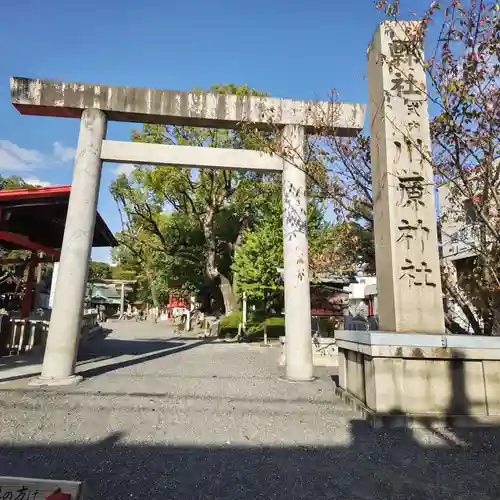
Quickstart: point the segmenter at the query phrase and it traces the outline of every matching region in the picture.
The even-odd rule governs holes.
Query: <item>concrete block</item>
[[[345,390],[347,387],[347,353],[344,349],[338,348],[338,364],[339,368],[338,372],[339,380],[339,387]]]
[[[403,376],[405,400],[404,408],[405,412],[418,414],[423,413],[432,413],[453,415],[486,414],[486,397],[483,376],[483,370],[481,361],[449,360],[426,360],[406,359],[404,363],[404,372]]]
[[[371,390],[369,397],[366,398],[370,400],[368,407],[379,412],[388,413],[399,412],[403,411],[404,402],[402,374],[403,374],[403,360],[398,359],[380,358],[373,358],[370,362],[372,375]]]
[[[365,388],[364,365],[363,356],[359,353],[351,351],[346,351],[346,389],[364,403],[366,399],[365,394]]]
[[[482,361],[484,375],[486,399],[488,411],[488,415],[500,415],[500,361],[494,360],[495,361],[488,360]]]

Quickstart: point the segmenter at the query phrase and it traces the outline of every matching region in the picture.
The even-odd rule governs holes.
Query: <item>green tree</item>
[[[26,188],[31,187],[35,187],[26,183],[21,177],[17,176],[11,176],[5,177],[0,174],[0,190],[6,190]]]
[[[155,244],[155,238],[147,232],[129,222],[124,229],[116,235],[119,244],[120,245],[112,250],[112,261],[119,267],[121,274],[125,273],[133,276],[138,282],[138,298],[156,306],[160,305],[159,296],[165,295],[157,287],[162,284],[158,276],[162,269],[160,263],[161,253]]]
[[[278,269],[283,266],[283,242],[282,225],[281,202],[275,198],[274,203],[270,203],[263,212],[261,220],[243,234],[241,244],[236,252],[233,268],[238,277],[238,287],[241,292],[245,292],[249,301],[260,309],[268,311],[273,310],[281,310],[283,303],[283,290]]]
[[[245,232],[240,246],[236,253],[233,269],[238,275],[239,289],[246,293],[249,301],[259,308],[269,312],[281,310],[283,305],[283,287],[279,269],[283,267],[283,243],[281,190],[279,184],[275,182],[275,196],[266,204],[261,206],[259,221]],[[313,281],[316,273],[346,272],[353,269],[357,261],[357,252],[351,255],[344,251],[340,257],[335,256],[335,252],[343,245],[332,246],[332,242],[336,243],[335,236],[339,234],[335,227],[325,221],[326,206],[320,201],[311,199],[308,206],[308,237],[310,260],[310,275]]]
[[[354,274],[360,264],[364,265],[366,272],[373,273],[375,269],[374,254],[374,244],[372,231],[353,221],[346,221],[336,224],[325,224],[320,231],[316,231],[315,243],[310,252],[310,266],[312,278],[316,275],[325,274],[337,274],[344,275]]]
[[[112,273],[111,266],[107,263],[91,261],[89,267],[89,274],[88,279],[91,280],[107,279],[111,279]]]
[[[155,269],[152,259],[163,264],[162,274],[164,286],[172,289],[200,288],[209,281],[217,285],[227,314],[237,309],[237,298],[233,290],[234,277],[231,267],[235,252],[244,230],[251,225],[255,208],[266,194],[266,183],[262,181],[264,176],[249,172],[237,172],[222,170],[198,170],[168,166],[155,166],[135,171],[129,179],[123,176],[112,185],[112,193],[125,217],[125,231],[129,241],[119,240],[124,245],[134,246],[134,258],[139,259],[146,268]],[[234,131],[151,125],[144,125],[142,132],[135,132],[132,139],[138,142],[239,149],[250,149],[254,147],[253,138],[240,129]],[[229,85],[213,87],[210,91],[243,95],[263,95],[245,86],[239,87]]]
[[[111,279],[118,280],[123,280],[132,281],[137,279],[136,271],[132,270],[128,270],[121,265],[115,265],[111,267]]]

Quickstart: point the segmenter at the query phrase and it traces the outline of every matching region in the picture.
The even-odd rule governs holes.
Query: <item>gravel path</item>
[[[63,392],[26,389],[26,379],[14,377],[0,385],[0,474],[87,480],[93,499],[147,498],[160,499],[347,499],[498,498],[500,493],[499,429],[455,433],[431,431],[381,433],[368,429],[349,408],[335,398],[329,372],[319,369],[317,382],[307,384],[291,384],[279,379],[278,348],[205,342],[177,337],[165,326],[140,323],[112,323],[113,330],[106,338],[93,341],[79,362],[78,371],[86,377],[82,384]],[[25,373],[36,371],[36,367],[24,367]]]

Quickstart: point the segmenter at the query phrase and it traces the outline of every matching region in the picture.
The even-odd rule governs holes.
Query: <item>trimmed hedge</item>
[[[265,328],[266,329],[268,337],[274,338],[278,338],[281,336],[285,335],[285,321],[284,316],[274,316],[266,318],[261,324],[263,333]]]
[[[283,315],[267,315],[261,312],[253,312],[249,314],[247,321],[246,340],[262,340],[265,327],[267,330],[268,338],[278,338],[285,334],[285,320]],[[242,311],[238,311],[222,318],[220,324],[220,337],[235,337],[238,332],[238,326],[243,320]],[[337,321],[333,319],[325,317],[318,317],[317,324],[321,337],[333,338],[337,325]]]
[[[277,338],[284,335],[284,316],[271,316],[260,313],[253,313],[248,315],[246,334],[245,338],[248,340],[262,340],[264,333],[264,329],[267,329],[268,338]],[[242,312],[238,311],[233,313],[226,317],[222,318],[220,325],[220,337],[233,337],[237,335],[238,331],[238,325],[243,321]]]
[[[220,324],[219,336],[224,337],[233,337],[237,335],[238,331],[238,326],[242,321],[243,317],[241,311],[236,311],[229,315],[222,318]]]

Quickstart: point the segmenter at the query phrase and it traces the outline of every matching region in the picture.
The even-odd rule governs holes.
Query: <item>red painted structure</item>
[[[20,317],[27,317],[31,309],[35,282],[35,270],[40,260],[39,253],[51,256],[54,261],[59,260],[65,225],[71,186],[65,185],[42,188],[35,188],[8,190],[0,190],[0,245],[6,250],[28,250],[32,252],[28,270],[28,278]],[[105,247],[116,246],[117,242],[101,216],[97,212],[94,233],[93,247]]]
[[[189,303],[188,303],[187,299],[182,298],[171,295],[169,295],[167,309],[167,314],[168,318],[172,318],[172,313],[174,308],[187,308]]]

